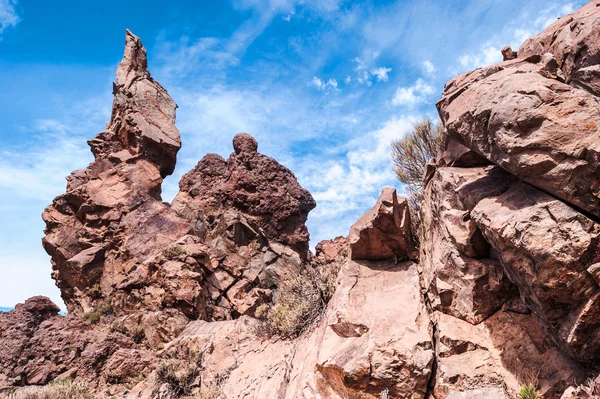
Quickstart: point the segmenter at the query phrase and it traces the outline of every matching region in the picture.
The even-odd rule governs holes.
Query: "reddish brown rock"
[[[226,160],[215,154],[209,154],[202,159],[195,168],[183,177],[180,183],[180,191],[173,203],[173,207],[183,216],[196,221],[195,228],[200,236],[206,235],[224,210],[230,209],[244,216],[248,223],[256,226],[256,231],[252,232],[250,228],[239,225],[232,233],[237,244],[243,245],[259,232],[263,234],[267,240],[291,247],[305,259],[308,251],[308,232],[305,224],[308,214],[316,205],[310,193],[299,185],[293,173],[275,160],[257,152],[258,145],[255,139],[247,134],[239,134],[234,137],[233,143],[235,152]]]
[[[437,106],[443,123],[449,136],[521,179],[600,218],[600,200],[598,175],[600,146],[598,122],[600,118],[600,100],[597,93],[598,79],[597,69],[600,62],[600,48],[597,40],[600,34],[600,9],[594,0],[575,13],[562,18],[535,37],[525,42],[519,51],[518,58],[463,74],[449,81]]]
[[[216,155],[207,155],[181,182],[181,189],[172,206],[160,200],[162,177],[172,172],[180,140],[175,123],[175,103],[147,71],[146,52],[139,39],[127,30],[125,54],[118,68],[112,117],[108,129],[89,142],[96,160],[85,169],[73,172],[68,179],[67,192],[57,198],[42,214],[47,227],[43,245],[52,258],[53,274],[70,314],[80,316],[109,308],[133,334],[140,329],[144,331],[147,346],[158,347],[175,337],[190,319],[223,320],[253,313],[258,306],[270,300],[273,289],[296,276],[308,256],[308,233],[305,224],[308,213],[315,205],[311,195],[298,184],[292,172],[272,159],[258,153],[256,140],[247,134],[237,135],[233,141],[235,151],[227,162]]]
[[[526,58],[534,55],[541,56],[548,53],[553,55],[561,69],[567,82],[571,81],[575,73],[582,68],[600,64],[600,6],[597,0],[593,0],[572,14],[560,18],[541,33],[525,41],[521,46],[518,52],[519,58]]]
[[[433,308],[475,324],[479,323],[495,312],[509,299],[518,295],[518,290],[509,280],[507,274],[471,216],[471,210],[483,198],[500,194],[508,189],[515,179],[497,167],[461,168],[447,167],[438,169],[425,187],[422,208],[424,235],[421,246],[421,267],[427,296]]]
[[[107,327],[95,328],[77,319],[58,315],[58,307],[45,297],[34,297],[19,305],[13,311],[0,314],[0,390],[22,385],[42,385],[60,377],[75,378],[79,381],[84,381],[93,388],[109,383],[127,382],[139,377],[148,375],[155,366],[156,357],[155,353],[139,348],[130,337],[109,331]]]
[[[484,199],[478,203],[471,213],[474,221],[494,248],[511,279],[519,287],[522,297],[533,312],[539,316],[545,326],[568,350],[576,359],[586,362],[594,361],[600,353],[600,325],[597,312],[600,287],[587,270],[600,260],[600,225],[574,210],[562,202],[522,182],[516,184],[501,195]]]
[[[411,228],[408,201],[403,197],[398,197],[394,188],[384,188],[375,206],[361,217],[351,228],[348,238],[352,259],[384,260],[391,259],[402,260],[411,258],[413,247],[410,228]]]

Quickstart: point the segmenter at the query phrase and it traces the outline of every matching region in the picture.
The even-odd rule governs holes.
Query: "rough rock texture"
[[[475,230],[477,238],[491,244],[493,256],[498,259],[509,278],[518,288],[523,301],[539,317],[542,325],[554,342],[580,362],[594,361],[600,353],[600,326],[597,322],[597,303],[600,292],[594,273],[600,252],[598,239],[600,210],[598,190],[598,150],[600,146],[597,123],[600,118],[600,102],[594,90],[582,90],[574,77],[581,75],[580,70],[597,65],[600,60],[596,39],[600,33],[600,9],[594,0],[574,14],[562,18],[539,35],[525,42],[515,59],[464,74],[448,82],[438,108],[450,141],[455,141],[495,163],[515,177],[532,185],[517,181],[507,182],[505,177],[489,183],[495,192],[484,197],[470,193],[461,186],[455,190],[469,202],[467,207],[451,204],[450,208],[456,211],[467,211],[463,220],[468,220],[468,229],[457,223],[444,223],[449,233],[459,225],[463,235]],[[438,198],[432,198],[427,202],[434,210],[444,203]],[[452,175],[468,176],[474,170],[452,171]],[[440,183],[433,178],[430,190],[435,194]],[[439,176],[438,180],[448,185],[449,176]],[[586,72],[590,85],[595,81],[594,75]],[[429,242],[430,251],[439,251],[434,242]],[[456,249],[460,251],[464,243],[454,240]],[[433,254],[433,263],[441,256]],[[437,228],[431,224],[431,235]],[[449,174],[441,169],[438,173]]]
[[[518,295],[518,290],[509,280],[507,275],[492,249],[473,220],[470,213],[474,205],[481,199],[502,193],[515,179],[497,167],[491,167],[467,168],[446,167],[438,169],[425,188],[422,212],[422,217],[425,228],[421,254],[421,265],[428,299],[433,308],[475,324],[481,322],[495,312],[510,298]]]
[[[595,0],[575,13],[562,18],[539,35],[524,43],[518,54],[518,58],[461,75],[448,82],[438,106],[440,115],[449,136],[525,181],[570,203],[600,218],[599,141],[600,100],[597,92],[592,89],[598,80],[594,71],[600,61],[598,38],[600,34],[600,10]],[[577,76],[583,83],[576,83]]]
[[[92,386],[101,387],[109,383],[125,383],[140,377],[146,377],[156,366],[156,354],[140,347],[128,336],[105,329],[93,328],[89,325],[75,318],[58,315],[58,307],[45,297],[34,297],[17,306],[15,310],[8,313],[0,313],[0,336],[2,351],[0,351],[0,391],[15,385],[43,385],[54,379],[61,378],[76,378],[87,381]]]
[[[351,258],[356,259],[384,260],[391,259],[402,260],[411,258],[413,247],[410,229],[411,227],[408,201],[402,197],[398,198],[396,190],[392,188],[384,188],[375,206],[361,217],[351,228],[348,239],[350,244]]]
[[[215,154],[209,154],[202,159],[195,168],[183,177],[180,183],[180,192],[173,202],[173,207],[181,215],[196,222],[194,228],[202,238],[213,238],[210,231],[224,212],[228,210],[245,217],[249,226],[238,226],[232,233],[238,245],[244,245],[258,234],[262,234],[267,240],[277,242],[295,250],[304,258],[308,251],[308,231],[305,225],[308,214],[316,205],[310,193],[298,184],[293,173],[275,160],[257,152],[258,144],[254,138],[247,134],[239,134],[234,137],[233,144],[235,152],[226,160]]]
[[[367,261],[347,261],[340,271],[337,289],[320,323],[296,341],[262,340],[255,335],[257,321],[245,316],[237,320],[207,323],[202,321],[193,322],[164,350],[174,357],[189,351],[197,352],[202,358],[201,390],[218,381],[223,381],[223,392],[227,398],[286,398],[293,399],[330,398],[377,398],[386,388],[394,398],[424,398],[434,359],[431,327],[419,287],[419,275],[415,264],[411,262],[396,264],[392,261],[377,262]],[[141,387],[129,397],[140,397]],[[378,290],[381,295],[367,295]]]
[[[105,310],[117,316],[120,328],[132,334],[143,329],[147,345],[158,347],[176,336],[190,319],[219,320],[235,318],[242,314],[252,314],[259,305],[270,300],[272,289],[296,276],[308,256],[308,233],[305,224],[308,213],[316,205],[311,195],[298,184],[292,172],[272,159],[257,152],[258,142],[248,134],[235,135],[233,142],[234,151],[228,162],[215,155],[208,155],[180,181],[181,190],[172,206],[160,200],[162,177],[172,172],[180,142],[178,130],[175,126],[175,103],[147,71],[146,53],[139,39],[127,30],[125,54],[118,68],[112,117],[108,129],[89,142],[96,160],[85,169],[74,172],[68,179],[67,192],[57,198],[44,212],[46,235],[43,241],[46,251],[52,256],[53,274],[70,314],[79,316]]]

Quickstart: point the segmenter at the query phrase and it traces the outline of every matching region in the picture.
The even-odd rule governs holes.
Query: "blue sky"
[[[112,80],[123,49],[126,27],[139,36],[148,50],[150,71],[179,104],[177,119],[183,143],[175,173],[164,182],[163,198],[168,201],[176,194],[178,179],[209,151],[226,156],[232,151],[231,140],[236,132],[249,132],[257,138],[260,151],[275,158],[293,170],[302,185],[311,191],[318,205],[308,218],[312,246],[323,239],[346,235],[351,224],[372,206],[383,186],[403,187],[393,177],[389,155],[389,142],[402,136],[416,120],[427,117],[437,120],[435,105],[445,82],[456,74],[501,60],[500,49],[507,44],[516,49],[524,39],[544,28],[558,17],[583,5],[586,1],[438,0],[359,1],[326,0],[142,1],[62,1],[0,0],[0,255],[0,306],[11,307],[33,295],[45,294],[64,307],[50,277],[50,262],[40,244],[44,226],[40,216],[46,205],[65,189],[65,176],[93,160],[85,141],[101,131],[110,116]]]

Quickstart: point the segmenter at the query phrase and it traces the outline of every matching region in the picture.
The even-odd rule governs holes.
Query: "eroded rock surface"
[[[402,260],[411,258],[413,246],[410,230],[411,224],[407,198],[398,197],[395,188],[384,188],[375,206],[361,217],[351,228],[348,239],[350,244],[351,258],[356,259],[384,260],[391,259]]]

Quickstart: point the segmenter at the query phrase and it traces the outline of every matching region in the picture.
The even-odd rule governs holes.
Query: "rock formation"
[[[146,52],[139,39],[127,30],[125,54],[118,68],[111,121],[106,130],[89,142],[96,160],[85,169],[76,171],[68,178],[67,192],[57,198],[42,214],[47,226],[43,244],[52,258],[53,274],[70,314],[80,316],[97,312],[105,312],[121,317],[119,323],[132,332],[142,329],[150,346],[157,346],[175,337],[191,319],[220,320],[253,313],[257,306],[269,300],[273,288],[297,274],[308,257],[308,233],[305,224],[308,213],[316,205],[311,195],[298,184],[292,172],[272,159],[257,152],[258,143],[248,134],[239,134],[233,139],[234,152],[228,161],[214,154],[207,155],[181,181],[181,190],[171,207],[160,198],[162,178],[173,171],[180,140],[175,123],[175,103],[147,70]]]
[[[575,386],[596,371],[600,354],[600,196],[598,192],[599,104],[600,2],[595,0],[524,43],[517,53],[505,47],[501,63],[460,75],[448,82],[437,106],[444,126],[443,149],[425,171],[419,256],[414,253],[407,200],[385,187],[377,203],[350,228],[349,236],[319,243],[314,254],[309,251],[306,219],[315,202],[287,168],[258,152],[258,143],[247,133],[233,137],[233,152],[228,159],[208,154],[183,179],[172,205],[160,201],[162,179],[173,171],[180,140],[175,124],[175,103],[148,72],[145,51],[139,39],[127,31],[125,55],[118,69],[112,117],[106,131],[89,142],[96,160],[68,178],[67,191],[43,212],[47,232],[43,243],[52,260],[53,274],[70,313],[64,318],[47,298],[35,297],[0,318],[0,392],[67,377],[86,382],[98,397],[167,399],[195,393],[231,399],[380,399],[512,399],[522,383],[534,383],[544,399],[588,398],[599,391]],[[326,270],[337,272],[334,295],[320,295],[320,317],[297,337],[266,335],[264,312],[301,278]]]

